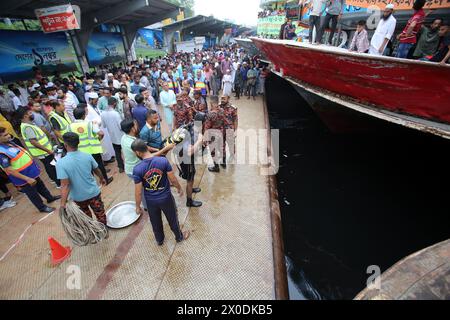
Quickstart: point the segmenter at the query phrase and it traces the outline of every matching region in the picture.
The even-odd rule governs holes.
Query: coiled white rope
[[[76,246],[86,246],[92,244],[97,244],[108,237],[108,229],[104,224],[86,215],[73,201],[67,202],[66,209],[60,209],[60,216],[62,225],[67,235]]]

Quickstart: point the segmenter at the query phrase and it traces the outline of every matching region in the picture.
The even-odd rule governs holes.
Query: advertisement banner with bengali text
[[[92,67],[104,64],[110,64],[126,60],[126,55],[122,38],[122,35],[118,33],[93,33],[90,38],[87,49],[87,55],[90,67]]]
[[[62,32],[56,33],[46,34],[42,32],[0,30],[0,78],[4,83],[19,80],[33,79],[35,75],[34,69],[38,68],[43,75],[51,75],[56,71],[62,73],[70,72],[77,70],[76,59],[73,49],[69,44],[66,34]]]
[[[258,19],[257,34],[259,35],[274,36],[278,36],[280,32],[281,25],[285,22],[286,17],[283,15],[278,15],[274,16],[270,16]]]

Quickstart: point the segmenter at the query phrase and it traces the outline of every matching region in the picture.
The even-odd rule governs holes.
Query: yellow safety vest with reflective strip
[[[201,91],[201,95],[204,96],[208,95],[207,94],[207,88],[205,83],[200,81],[197,81],[195,84],[195,90],[197,91]]]
[[[53,111],[49,113],[49,120],[54,119],[57,121],[60,127],[60,132],[62,137],[65,133],[66,133],[70,131],[70,122],[71,124],[70,117],[66,114],[68,113],[64,113],[64,117],[62,117],[59,115],[54,111]],[[58,139],[61,143],[65,142],[63,140],[58,138]]]
[[[31,128],[34,132],[36,137],[37,142],[44,147],[49,150],[52,150],[52,145],[49,140],[46,134],[37,126],[30,124],[26,123],[22,123],[20,129],[21,127],[21,133],[24,140],[27,148],[30,152],[33,157],[37,157],[45,155],[48,155],[48,153],[40,149],[35,147],[31,142],[31,140],[27,137],[25,133],[27,128]]]
[[[100,142],[97,136],[93,131],[93,126],[92,122],[83,121],[81,122],[75,122],[70,124],[70,131],[75,133],[79,135],[80,142],[78,148],[79,151],[92,155],[97,154],[102,154],[103,150]]]

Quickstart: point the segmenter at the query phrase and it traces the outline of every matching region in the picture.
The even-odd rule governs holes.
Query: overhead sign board
[[[48,8],[36,9],[35,13],[41,24],[44,33],[48,33],[80,29],[79,19],[75,13],[74,7],[71,5],[61,5],[59,6],[50,7]]]

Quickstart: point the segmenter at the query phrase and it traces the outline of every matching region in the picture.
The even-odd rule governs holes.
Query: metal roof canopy
[[[192,32],[197,35],[205,35],[209,33],[216,33],[221,32],[228,28],[237,27],[241,26],[230,22],[224,21],[217,19],[212,16],[206,17],[208,16],[199,15],[194,17],[188,18],[181,21],[176,22],[163,27],[163,31],[166,32],[181,31],[185,33]]]
[[[2,0],[0,3],[0,12],[2,17],[30,19],[36,19],[34,9],[43,8],[71,3],[73,5],[78,5],[81,10],[81,30],[76,30],[70,34],[76,37],[78,41],[80,52],[85,53],[89,38],[94,28],[104,23],[117,24],[123,26],[123,35],[126,41],[126,47],[130,48],[138,29],[152,24],[168,18],[175,18],[180,12],[180,8],[177,6],[164,0],[75,0],[71,1],[63,0]]]

